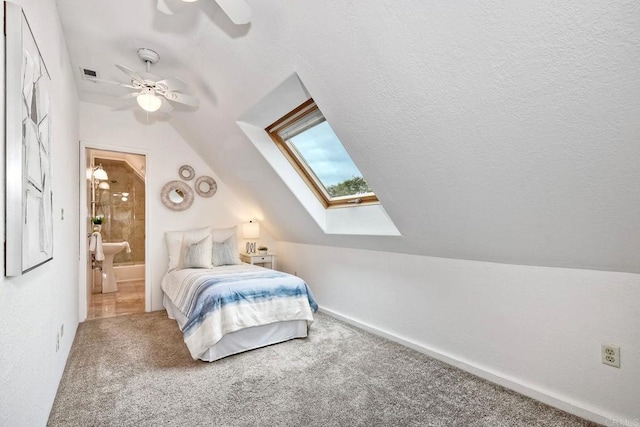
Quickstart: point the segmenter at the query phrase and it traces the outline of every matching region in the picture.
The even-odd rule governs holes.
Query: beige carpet
[[[49,426],[563,426],[588,426],[592,424],[493,384],[414,351],[372,335],[320,313],[307,339],[291,341],[240,354],[212,363],[191,360],[175,322],[167,318],[164,311],[84,322],[79,327],[49,420]]]

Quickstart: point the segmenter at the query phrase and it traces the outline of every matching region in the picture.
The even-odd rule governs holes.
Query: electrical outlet
[[[608,365],[615,367],[620,368],[620,348],[619,346],[603,344],[601,350],[602,359],[602,363]]]

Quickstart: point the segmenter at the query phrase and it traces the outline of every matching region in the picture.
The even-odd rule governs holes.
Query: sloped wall
[[[563,409],[605,424],[637,426],[640,421],[640,408],[637,400],[640,381],[640,343],[637,338],[640,327],[640,274],[511,265],[279,242],[279,268],[305,278],[321,307],[353,321],[357,324],[513,389]],[[600,344],[620,345],[622,366],[618,369],[602,364],[600,358]]]
[[[636,186],[640,179],[637,113],[640,107],[640,12],[633,2],[538,1],[514,4],[496,0],[474,3],[454,1],[384,0],[364,5],[358,2],[294,2],[280,0],[251,3],[254,19],[244,33],[229,38],[218,21],[200,13],[189,36],[198,40],[197,54],[185,51],[183,60],[216,96],[201,92],[201,115],[181,116],[174,125],[198,153],[244,198],[261,206],[279,239],[293,242],[516,264],[640,272],[640,203]],[[403,237],[384,238],[326,235],[238,128],[235,123],[294,72],[298,74],[387,211]],[[209,126],[216,128],[217,141],[209,139]]]
[[[0,384],[0,426],[45,426],[78,324],[78,146],[77,97],[70,64],[61,30],[55,0],[22,0],[22,5],[51,77],[52,148],[54,252],[53,260],[19,277],[4,278],[4,262],[0,279]],[[5,187],[5,165],[4,150],[0,150],[0,189]],[[4,207],[4,190],[0,201],[0,234],[4,235],[5,228]],[[0,134],[4,136],[4,102],[0,106]],[[56,352],[56,336],[63,324],[65,329]],[[4,64],[4,41],[0,46],[0,63]],[[4,65],[0,69],[0,81],[4,86]],[[4,248],[0,244],[0,259],[4,260]]]

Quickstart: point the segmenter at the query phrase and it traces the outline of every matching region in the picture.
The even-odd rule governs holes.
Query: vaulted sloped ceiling
[[[538,2],[383,0],[376,1],[246,0],[254,12],[250,25],[233,25],[213,0],[185,3],[182,12],[170,17],[155,10],[155,0],[57,0],[73,65],[96,69],[102,78],[126,80],[114,62],[142,69],[135,50],[140,47],[154,48],[162,56],[153,73],[182,78],[203,102],[196,112],[176,110],[168,120],[234,191],[254,207],[257,216],[280,240],[499,262],[640,272],[640,10],[635,2],[587,1],[579,0]],[[325,235],[235,122],[291,74],[297,73],[378,195],[403,236],[387,237]],[[76,79],[81,100],[122,107],[104,93],[118,94],[117,88],[104,87],[80,80]]]

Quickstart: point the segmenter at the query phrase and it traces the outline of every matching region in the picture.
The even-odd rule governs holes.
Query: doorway
[[[84,254],[84,280],[81,279],[80,318],[93,319],[126,315],[148,311],[148,301],[146,265],[146,215],[147,209],[146,186],[146,155],[141,153],[118,151],[95,147],[83,146],[81,150],[87,177],[83,181],[85,189],[80,193],[85,195],[80,207],[87,215],[81,215],[81,221],[87,232],[80,235],[88,237],[84,251],[81,244],[81,262]]]

